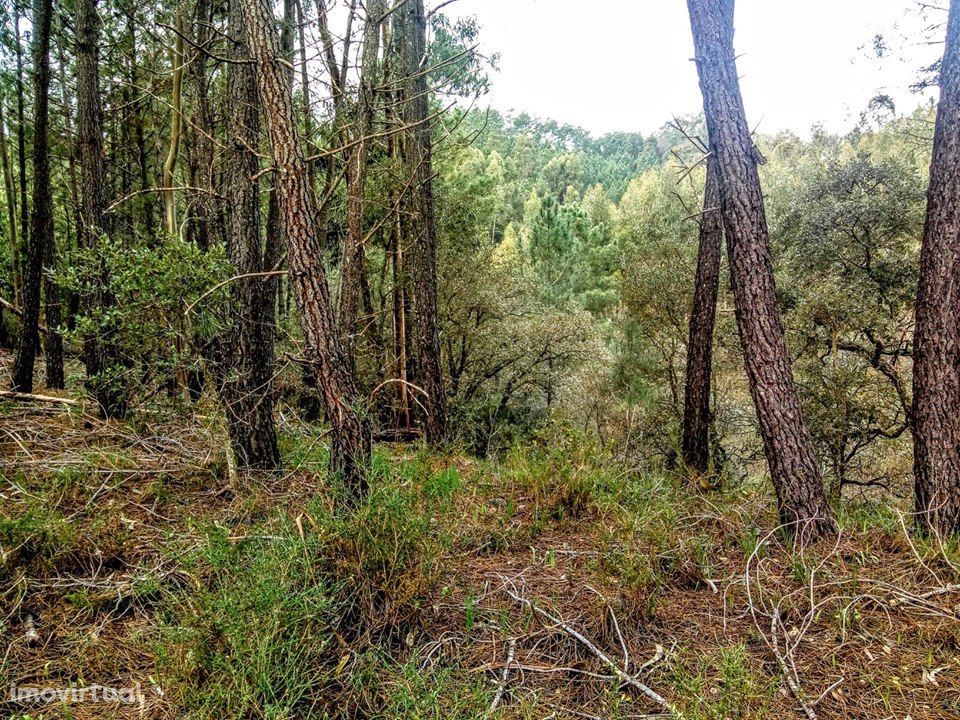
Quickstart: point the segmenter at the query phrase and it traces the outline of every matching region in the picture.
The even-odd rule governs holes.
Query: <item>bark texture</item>
[[[220,392],[225,407],[231,444],[238,466],[270,470],[279,468],[280,456],[273,414],[273,296],[269,279],[262,277],[245,277],[231,283],[230,329],[221,344]],[[254,65],[244,62],[251,57],[239,3],[233,2],[230,10],[229,23],[233,58],[242,62],[230,63],[227,73],[228,121],[224,179],[227,253],[238,276],[247,276],[266,271],[265,249],[261,231],[258,175],[260,168],[256,150],[260,134],[260,115],[257,99],[257,80]]]
[[[15,41],[16,71],[17,123],[17,132],[18,168],[20,211],[18,215],[20,226],[19,240],[21,247],[21,252],[25,252],[29,229],[28,197],[27,192],[26,124],[25,111],[25,97],[23,75],[23,58],[22,39],[20,25],[20,18],[22,7],[18,1],[14,0],[13,6]],[[26,267],[20,267],[21,274],[26,272]]]
[[[341,268],[341,288],[339,310],[339,320],[344,346],[352,363],[356,338],[362,328],[358,322],[365,271],[365,255],[364,218],[367,174],[376,107],[376,90],[381,18],[385,10],[382,0],[369,0],[364,28],[360,70],[361,74],[357,100],[357,119],[353,145],[347,152],[347,228]]]
[[[48,136],[50,68],[49,58],[52,0],[35,0],[33,12],[34,115],[33,161],[34,170],[31,213],[23,293],[23,321],[13,368],[11,388],[16,392],[33,393],[36,352],[39,342],[39,319],[44,260],[50,255],[53,241],[53,215]],[[63,386],[62,344],[55,342],[53,347],[48,346],[48,352],[53,352],[53,357],[48,359],[48,370],[53,364],[54,377],[48,378],[48,385],[59,388]]]
[[[913,437],[915,458],[915,507],[920,528],[946,533],[960,531],[960,364],[960,228],[960,0],[951,0],[945,48],[940,75],[940,96],[936,122],[915,318]]]
[[[269,0],[240,0],[251,52],[256,61],[260,101],[266,122],[274,164],[275,186],[286,236],[290,277],[295,293],[308,359],[315,365],[317,382],[331,426],[331,473],[341,477],[355,497],[366,494],[371,450],[371,433],[355,377],[347,361],[336,326],[318,238],[316,200],[308,180],[307,167],[296,124],[292,94],[287,78],[287,67]]]
[[[834,516],[825,494],[821,470],[801,412],[778,308],[768,230],[758,171],[759,154],[753,145],[740,91],[733,44],[734,0],[688,0],[698,71],[712,153],[716,156],[722,212],[730,264],[738,328],[749,382],[771,477],[777,496],[781,521],[803,538],[814,538],[836,531]]]
[[[406,221],[409,228],[407,250],[412,279],[419,383],[425,394],[425,429],[427,442],[432,445],[444,443],[448,433],[446,398],[442,375],[439,336],[437,321],[437,275],[436,266],[437,238],[432,161],[432,132],[429,114],[429,89],[427,68],[426,17],[423,0],[409,0],[401,6],[403,35],[400,41],[406,73],[406,91],[403,120],[410,129],[406,139],[407,171],[411,180],[410,200],[406,205]]]
[[[681,448],[683,460],[687,467],[702,476],[708,473],[710,468],[709,439],[713,336],[715,324],[723,237],[716,158],[712,155],[708,158],[703,210],[700,221],[698,258],[693,303],[690,316],[685,383],[684,410]]]
[[[103,117],[99,73],[99,49],[100,23],[95,0],[76,0],[77,125],[77,139],[82,189],[82,244],[99,262],[89,270],[81,300],[85,312],[96,317],[106,316],[114,301],[109,289],[109,276],[106,264],[97,252],[102,236],[109,230],[105,225],[105,164],[103,140]],[[125,369],[121,363],[112,328],[108,322],[100,327],[98,333],[84,338],[83,356],[86,369],[88,390],[94,395],[103,416],[109,418],[123,418],[128,410],[125,388]]]

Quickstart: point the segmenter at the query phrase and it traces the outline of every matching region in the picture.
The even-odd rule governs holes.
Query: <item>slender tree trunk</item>
[[[12,348],[12,341],[10,335],[10,331],[6,319],[4,308],[0,306],[0,347],[5,349]]]
[[[215,138],[214,116],[210,98],[210,81],[207,56],[204,51],[196,50],[186,67],[187,79],[194,95],[192,120],[189,124],[188,163],[191,182],[190,201],[189,205],[192,209],[187,225],[188,240],[204,251],[221,244],[223,239],[221,216],[212,195],[215,186]],[[207,49],[212,37],[212,3],[208,0],[196,0],[193,10],[192,45]],[[193,363],[187,373],[187,390],[192,401],[200,400],[206,380],[200,360]],[[199,356],[215,363],[217,359],[212,343],[194,334],[194,347],[199,349]]]
[[[805,539],[832,533],[836,528],[833,512],[825,496],[821,471],[801,410],[777,304],[770,243],[758,171],[758,153],[753,146],[741,96],[733,46],[733,0],[688,0],[699,77],[712,153],[716,156],[722,209],[728,249],[737,320],[746,369],[774,488],[777,494],[781,521]]]
[[[57,39],[58,68],[64,119],[64,128],[69,143],[68,162],[68,177],[71,209],[67,215],[67,253],[72,252],[80,247],[80,233],[82,225],[81,205],[78,188],[77,169],[77,141],[73,126],[71,102],[66,77],[66,64],[64,52],[63,28],[61,24]],[[72,330],[75,326],[75,320],[79,305],[79,293],[72,291],[68,296],[66,326]],[[71,224],[74,230],[74,242],[71,241]]]
[[[426,394],[426,411],[425,428],[427,442],[433,446],[446,441],[448,433],[445,389],[443,384],[437,318],[437,282],[436,263],[437,239],[432,160],[432,130],[429,118],[429,91],[427,71],[426,18],[423,0],[408,0],[399,10],[403,15],[404,36],[399,44],[405,57],[406,93],[404,100],[404,121],[410,128],[406,143],[407,171],[413,181],[407,219],[410,224],[410,241],[408,248],[412,274],[419,382]]]
[[[139,190],[142,194],[142,231],[150,238],[157,236],[154,221],[155,196],[150,190],[150,161],[145,137],[144,118],[144,100],[138,99],[131,108],[132,132],[137,155],[137,166],[139,173]],[[127,13],[127,31],[133,52],[129,60],[128,83],[138,96],[144,93],[139,86],[139,75],[137,70],[138,46],[136,27],[136,7],[135,0],[132,1]]]
[[[957,213],[960,202],[960,0],[951,0],[944,53],[940,74],[940,97],[936,121],[915,317],[913,437],[915,458],[915,508],[920,529],[949,533],[960,531],[960,368],[960,219]]]
[[[171,51],[172,81],[171,104],[171,125],[168,151],[163,170],[163,191],[165,222],[165,229],[169,236],[177,235],[179,228],[177,219],[175,186],[176,180],[176,169],[182,132],[182,88],[185,64],[183,35],[184,27],[182,8],[178,8],[176,22],[179,32],[176,36]]]
[[[341,268],[341,284],[339,318],[343,344],[352,362],[354,361],[354,348],[357,336],[361,330],[358,321],[365,270],[364,219],[367,174],[372,133],[374,124],[376,105],[377,69],[379,50],[380,25],[385,8],[381,0],[370,0],[366,3],[367,15],[364,27],[355,136],[351,139],[354,144],[346,153],[347,171],[347,229]]]
[[[308,158],[312,157],[317,154],[315,139],[307,57],[307,48],[305,35],[306,19],[305,15],[306,11],[302,0],[295,0],[296,22],[298,33],[298,38],[300,61],[303,125],[304,139],[306,143],[306,150]],[[316,162],[308,159],[308,174],[311,187],[316,189]]]
[[[681,449],[684,462],[688,468],[702,476],[709,472],[709,435],[713,337],[716,314],[723,235],[715,156],[708,157],[703,212],[700,219],[698,259],[693,302],[689,321],[684,408]]]
[[[268,470],[279,468],[280,456],[273,414],[272,378],[274,365],[272,311],[268,306],[275,301],[268,278],[249,277],[231,283],[231,328],[221,343],[220,393],[224,403],[232,447],[238,466]],[[227,143],[224,172],[227,252],[237,275],[251,275],[265,270],[261,223],[258,175],[260,167],[256,151],[260,136],[260,117],[255,66],[246,62],[251,56],[239,2],[232,2],[229,13],[229,30],[233,58],[241,62],[231,63],[227,70]]]
[[[49,85],[50,79],[49,52],[52,9],[52,0],[35,0],[33,12],[34,115],[33,164],[34,169],[31,226],[28,244],[23,310],[23,324],[12,374],[12,390],[27,393],[33,392],[34,368],[39,332],[40,301],[44,259],[52,257],[53,229],[53,209],[50,176],[48,133],[49,110]],[[63,387],[62,346],[54,343],[48,346],[48,352],[59,353],[48,359],[47,366],[55,373],[46,383],[52,387]],[[56,336],[55,327],[49,330]]]
[[[105,225],[105,161],[103,145],[103,118],[99,72],[99,56],[100,20],[97,10],[97,0],[76,0],[77,132],[78,155],[82,182],[82,246],[97,258],[102,236],[110,230]],[[128,410],[123,365],[109,316],[114,300],[109,288],[109,270],[104,259],[100,256],[96,265],[89,270],[81,300],[84,311],[98,320],[98,331],[84,338],[83,356],[86,369],[88,390],[93,394],[104,418],[123,418]]]
[[[282,220],[276,189],[272,187],[269,192],[265,251],[264,255],[265,267],[271,270],[278,269],[284,244]],[[289,63],[287,78],[292,94],[295,69],[293,64],[294,56],[294,36],[296,21],[295,8],[293,0],[284,0],[283,5],[284,14],[281,29],[281,46],[285,57]],[[278,312],[281,287],[280,279],[271,277],[265,281],[272,309],[268,320],[275,325]]]
[[[288,248],[288,261],[309,360],[315,365],[317,381],[331,425],[331,473],[341,477],[356,497],[366,493],[371,450],[371,433],[357,384],[339,340],[318,238],[316,200],[308,181],[306,162],[301,145],[281,46],[269,0],[240,0],[253,57],[257,60],[259,95],[265,118],[273,157],[275,182]]]
[[[19,307],[21,303],[21,275],[22,269],[17,227],[18,214],[15,183],[11,166],[5,128],[5,121],[3,111],[3,100],[0,96],[0,162],[2,166],[7,213],[8,237],[11,249],[11,256],[13,267],[13,303]]]
[[[14,18],[16,61],[17,126],[17,136],[20,208],[19,217],[20,224],[19,241],[22,251],[26,246],[29,234],[28,219],[27,173],[25,103],[24,96],[23,61],[22,40],[20,30],[20,15],[21,9],[19,3],[15,0],[14,5]],[[20,270],[21,276],[27,271],[21,266]]]

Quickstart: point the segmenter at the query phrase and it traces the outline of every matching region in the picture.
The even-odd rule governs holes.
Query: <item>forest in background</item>
[[[945,59],[920,72],[920,83],[940,82],[941,99],[902,113],[878,95],[849,133],[757,134],[746,124],[734,66],[732,0],[689,0],[705,113],[668,118],[658,132],[598,135],[544,118],[481,109],[498,70],[477,18],[453,19],[420,1],[193,0],[138,5],[120,0],[38,0],[3,8],[0,59],[0,155],[3,177],[0,256],[0,629],[3,635],[0,708],[20,720],[68,717],[345,718],[739,717],[957,717],[960,568],[960,432],[956,278],[960,185],[960,1],[931,12],[930,35],[947,36]],[[89,686],[138,687],[139,703],[18,703],[13,688]]]

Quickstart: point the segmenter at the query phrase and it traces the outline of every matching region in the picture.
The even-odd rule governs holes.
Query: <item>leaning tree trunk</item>
[[[274,180],[287,242],[289,272],[296,297],[307,355],[316,368],[317,381],[331,425],[331,473],[341,477],[355,497],[366,493],[371,450],[371,433],[356,378],[350,369],[337,330],[318,238],[316,199],[309,183],[306,163],[297,129],[292,93],[287,80],[287,68],[269,0],[240,0],[244,22],[257,68],[260,101],[266,122],[274,164]]]
[[[426,18],[423,0],[409,0],[401,7],[403,34],[400,44],[406,75],[403,119],[409,128],[406,146],[407,158],[407,172],[412,181],[406,221],[409,225],[410,242],[408,248],[412,274],[417,353],[420,385],[426,394],[426,440],[433,446],[446,440],[448,430],[445,392],[442,377],[440,347],[437,323],[437,277],[436,264],[437,238],[432,161],[432,131],[429,116],[429,92],[427,67]]]
[[[700,221],[698,258],[693,303],[689,321],[684,408],[681,449],[684,462],[688,468],[703,476],[709,472],[709,435],[713,337],[716,314],[723,235],[715,157],[711,154],[707,160],[707,169],[703,210]]]
[[[123,364],[116,344],[115,331],[109,317],[114,300],[109,288],[109,272],[105,261],[98,253],[105,227],[105,163],[103,141],[103,117],[99,76],[99,33],[100,21],[95,0],[76,0],[77,123],[77,139],[82,189],[82,245],[95,261],[84,280],[81,302],[85,313],[98,319],[98,330],[84,337],[83,357],[86,368],[88,390],[93,394],[104,418],[123,418],[128,410]]]
[[[39,317],[44,258],[51,254],[47,248],[53,241],[53,215],[48,136],[50,71],[49,56],[52,0],[35,0],[33,12],[34,113],[33,165],[34,169],[31,216],[27,252],[27,266],[24,279],[23,322],[12,373],[12,390],[28,393],[33,392],[35,358],[39,337]],[[59,356],[59,377],[48,378],[48,386],[63,387],[62,345]],[[53,371],[57,371],[55,356]]]
[[[758,169],[759,154],[753,144],[742,101],[733,45],[733,0],[688,0],[699,77],[712,153],[716,156],[721,200],[737,320],[748,379],[782,522],[803,538],[813,538],[836,531],[834,516],[825,494],[820,466],[802,416],[777,303],[770,244]]]
[[[913,437],[915,458],[915,506],[918,523],[922,529],[947,533],[960,531],[960,354],[960,221],[960,204],[960,0],[951,0],[944,53],[940,74],[940,97],[936,121],[915,317]]]
[[[224,177],[227,253],[239,278],[231,286],[231,328],[221,342],[219,380],[220,392],[225,407],[232,448],[239,466],[269,470],[279,468],[280,456],[273,414],[272,378],[274,363],[272,339],[273,326],[264,318],[273,299],[268,278],[252,276],[265,271],[260,217],[258,144],[260,132],[256,71],[248,61],[250,56],[239,3],[233,2],[230,10],[229,27],[234,61],[227,69],[227,142]]]

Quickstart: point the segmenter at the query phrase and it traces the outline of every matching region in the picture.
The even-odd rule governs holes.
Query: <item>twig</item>
[[[793,676],[787,664],[786,659],[780,649],[780,645],[778,637],[778,626],[780,618],[779,608],[774,608],[771,618],[771,648],[781,669],[791,693],[799,704],[806,717],[810,720],[817,720],[817,716],[813,709],[805,702],[802,696],[802,691],[797,681]]]
[[[548,613],[530,601],[515,594],[509,588],[503,587],[504,591],[516,602],[529,608],[537,615],[551,623],[582,644],[608,667],[623,684],[633,687],[658,705],[674,713],[674,711],[670,703],[652,689],[634,677],[623,671],[618,664],[597,647],[593,642],[564,622]]]
[[[488,710],[488,716],[496,710],[500,703],[504,694],[509,678],[510,670],[514,659],[516,647],[516,640],[512,637],[509,642],[508,652],[506,662],[502,671],[499,686],[491,704]]]
[[[4,390],[0,390],[0,398],[4,398],[17,401],[60,404],[77,407],[81,406],[80,402],[71,399],[58,397],[10,391]]]

